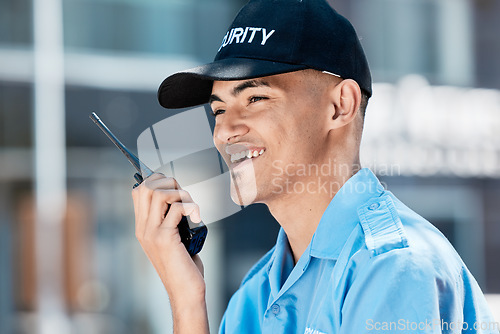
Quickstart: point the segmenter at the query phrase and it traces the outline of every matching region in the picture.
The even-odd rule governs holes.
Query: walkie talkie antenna
[[[148,177],[154,173],[154,172],[141,161],[120,142],[116,137],[100,119],[96,113],[92,112],[90,116],[89,116],[94,122],[107,136],[122,152],[127,158],[137,171],[144,179]]]

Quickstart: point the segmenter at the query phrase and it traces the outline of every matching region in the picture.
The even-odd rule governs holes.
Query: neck
[[[328,173],[328,175],[313,176],[292,180],[289,187],[291,190],[300,188],[294,188],[294,183],[300,183],[305,186],[305,190],[300,192],[288,191],[278,197],[266,202],[270,211],[273,216],[283,228],[287,236],[293,255],[296,264],[308,246],[314,234],[324,212],[335,195],[347,180],[359,170],[359,165],[353,164],[350,165],[330,162],[330,165],[336,173]]]

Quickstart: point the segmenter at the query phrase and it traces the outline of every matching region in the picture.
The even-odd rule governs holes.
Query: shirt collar
[[[271,292],[273,296],[277,296],[283,284],[288,277],[290,273],[294,267],[293,261],[293,257],[291,252],[286,234],[281,227],[278,235],[275,249],[271,258],[268,265],[267,271],[269,276]]]
[[[323,214],[321,219],[311,241],[309,255],[320,258],[337,259],[343,247],[349,236],[359,221],[357,212],[357,208],[372,198],[380,196],[385,190],[375,175],[368,168],[363,168],[348,180],[341,188],[334,197]]]

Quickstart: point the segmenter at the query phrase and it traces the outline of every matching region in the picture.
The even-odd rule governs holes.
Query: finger
[[[158,226],[161,224],[170,205],[176,202],[187,203],[194,203],[190,195],[187,191],[181,190],[175,190],[155,189],[153,192],[151,201],[150,210],[148,215],[149,219],[148,224],[152,224],[154,226]]]
[[[139,240],[143,237],[147,228],[147,224],[152,223],[154,227],[161,224],[168,206],[164,204],[158,208],[158,206],[153,210],[151,210],[151,206],[154,192],[158,189],[173,189],[180,188],[179,185],[175,179],[159,173],[154,173],[149,177],[137,188],[133,189],[132,194],[134,201],[134,207],[136,222],[135,230],[136,236]],[[189,195],[187,198],[184,194],[184,198],[188,201],[192,201]],[[158,210],[162,210],[162,214],[158,214]],[[151,212],[154,215],[150,218]]]
[[[139,240],[143,237],[147,222],[149,213],[153,189],[150,185],[154,181],[165,179],[164,175],[159,173],[155,173],[151,175],[137,187],[132,190],[132,196],[134,205],[135,221],[135,230],[136,236]]]
[[[160,188],[165,189],[181,189],[181,188],[177,181],[172,177],[168,177],[162,174],[155,173],[146,179],[143,183],[147,187],[151,189],[156,189]]]
[[[138,199],[136,205],[139,209],[136,217],[136,221],[144,222],[147,221],[150,211],[150,207],[152,199],[153,194],[156,189],[173,189],[180,188],[177,182],[174,178],[168,177],[162,174],[155,173],[149,177],[138,187],[132,191],[137,191],[136,195]]]
[[[167,177],[162,173],[155,173],[157,172],[154,173],[149,176],[145,178],[144,179],[144,180],[148,180],[151,181]]]
[[[133,203],[134,210],[135,216],[135,221],[137,221],[138,217],[139,205],[138,207],[139,200],[138,195],[139,197],[139,191],[134,188],[131,192]]]
[[[201,217],[199,207],[196,203],[185,203],[175,202],[170,205],[168,213],[159,227],[162,228],[176,228],[183,216],[189,216],[192,222],[198,223],[201,221]]]
[[[133,200],[134,200],[135,220],[135,228],[136,236],[140,241],[144,233],[149,216],[152,194],[152,190],[145,186],[144,181],[140,186],[132,190]]]
[[[159,188],[164,188],[166,189],[171,188],[175,188],[179,185],[175,179],[167,177],[160,173],[154,173],[144,181],[133,188],[132,193],[133,200],[135,201],[134,204],[142,204],[136,201],[141,196],[139,195],[145,192],[148,193],[148,189],[153,190]]]
[[[165,202],[171,204],[175,202],[188,203],[194,202],[191,196],[188,192],[184,190],[168,189],[154,189],[152,196],[152,203],[159,201]]]
[[[136,233],[146,221],[148,217],[150,202],[147,198],[150,198],[148,194],[142,188],[138,187],[131,191],[132,195],[134,210],[135,217],[135,221]]]

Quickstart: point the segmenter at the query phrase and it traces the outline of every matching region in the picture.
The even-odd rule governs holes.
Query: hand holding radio
[[[174,321],[174,333],[208,333],[208,319],[205,296],[206,287],[203,275],[203,266],[201,260],[197,254],[192,256],[186,251],[186,247],[181,238],[180,230],[178,226],[182,217],[190,217],[193,222],[201,222],[198,206],[193,202],[189,193],[181,189],[175,179],[167,177],[161,174],[153,174],[132,190],[136,223],[136,236],[146,254],[158,273],[168,293]]]
[[[181,189],[175,179],[167,177],[161,174],[153,174],[140,185],[132,190],[136,224],[136,236],[149,259],[157,271],[164,284],[171,299],[178,295],[182,295],[182,299],[204,298],[205,290],[205,284],[203,278],[203,267],[198,255],[190,256],[181,240],[181,236],[178,227],[181,217],[189,216],[193,223],[201,222],[199,209],[187,192]]]
[[[142,162],[121,143],[99,118],[96,114],[92,113],[90,117],[96,124],[122,152],[138,172],[133,176],[137,182],[134,186],[132,192],[135,216],[135,233],[144,251],[158,273],[168,293],[174,319],[174,333],[208,333],[208,319],[205,298],[205,284],[203,276],[203,265],[200,258],[197,254],[203,246],[207,233],[207,227],[201,222],[199,207],[192,199],[188,192],[182,189],[175,179],[161,174],[155,173]]]

